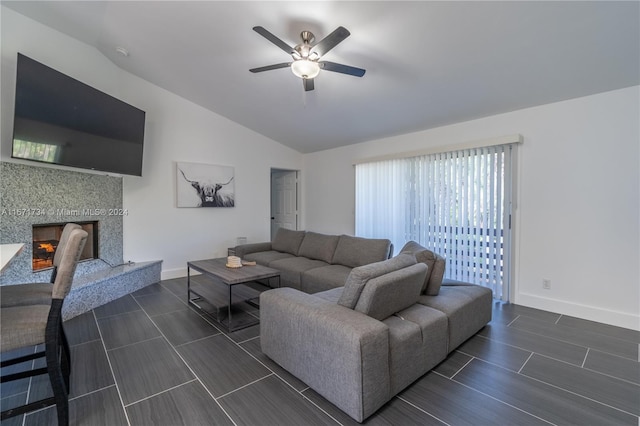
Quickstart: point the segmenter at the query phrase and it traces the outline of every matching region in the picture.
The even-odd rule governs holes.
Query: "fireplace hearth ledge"
[[[121,297],[134,292],[149,285],[160,282],[161,278],[161,267],[162,261],[148,261],[121,265],[82,275],[76,275],[70,293],[65,299],[63,310],[63,319],[67,320]]]

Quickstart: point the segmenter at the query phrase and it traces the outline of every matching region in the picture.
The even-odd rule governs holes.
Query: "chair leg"
[[[57,341],[46,342],[46,348],[45,348],[47,363],[47,369],[53,392],[57,410],[58,424],[60,426],[67,426],[69,421],[68,396],[67,387],[66,387],[59,355],[60,348],[64,353],[64,348],[61,348]]]
[[[64,328],[61,323],[60,330],[60,338],[62,343],[61,347],[62,351],[61,358],[62,356],[61,365],[62,373],[64,378],[67,391],[68,394],[70,394],[70,378],[71,360],[71,356],[69,344],[65,333]]]
[[[51,308],[45,332],[45,354],[47,362],[47,370],[50,380],[56,406],[59,426],[67,426],[69,422],[68,388],[65,383],[66,381],[63,371],[67,367],[69,353],[65,354],[67,347],[65,347],[65,339],[62,324],[62,306],[63,300],[53,298],[51,304]]]

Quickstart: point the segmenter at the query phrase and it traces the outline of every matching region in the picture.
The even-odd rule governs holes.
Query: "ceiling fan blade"
[[[303,84],[305,92],[306,91],[310,91],[314,90],[314,80],[312,79],[303,79]]]
[[[348,37],[351,33],[345,28],[341,26],[335,30],[312,47],[311,52],[316,53],[320,58],[324,55],[338,44]]]
[[[291,64],[290,62],[288,63],[282,63],[266,66],[255,68],[249,70],[250,72],[255,73],[266,71],[283,68],[289,67]]]
[[[359,68],[327,61],[318,62],[322,69],[335,72],[346,74],[358,77],[362,77],[365,74],[366,70]]]
[[[256,26],[252,29],[289,54],[293,54],[296,53],[295,49],[287,44],[283,41],[261,26]]]

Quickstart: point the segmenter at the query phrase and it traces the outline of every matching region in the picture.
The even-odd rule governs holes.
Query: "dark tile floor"
[[[186,305],[186,279],[175,279],[153,285],[68,321],[65,326],[72,346],[71,425],[314,425],[355,423],[303,383],[280,368],[260,352],[259,325],[228,334]],[[496,303],[492,322],[435,368],[393,399],[365,422],[372,425],[517,425],[521,424],[594,425],[639,425],[640,410],[639,332],[514,305]],[[1,386],[3,407],[17,405],[26,398],[32,399],[50,391],[46,378]],[[50,408],[7,420],[1,425],[55,425],[55,408]]]

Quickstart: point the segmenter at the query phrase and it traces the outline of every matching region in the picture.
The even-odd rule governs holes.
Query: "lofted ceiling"
[[[2,1],[3,5],[95,47],[119,67],[233,121],[303,153],[307,153],[407,133],[529,107],[640,84],[640,4],[636,1],[549,1],[494,1],[407,1],[273,1]],[[312,30],[318,41],[339,26],[345,26],[352,34],[322,58],[366,69],[362,78],[324,71],[315,79],[315,91],[304,92],[302,81],[285,68],[252,75],[248,69],[288,61],[290,56],[251,29],[259,24],[290,45],[299,43],[301,30]],[[131,53],[127,58],[116,52],[116,47],[125,47]]]

